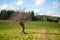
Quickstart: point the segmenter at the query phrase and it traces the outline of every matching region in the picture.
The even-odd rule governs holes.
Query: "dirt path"
[[[35,30],[37,29],[30,30],[32,29],[28,29],[26,30],[27,34],[23,35],[21,35],[19,30],[12,30],[0,31],[0,38],[2,39],[6,38],[7,39],[13,40],[11,39],[16,40],[60,40],[60,29],[53,29],[53,32],[51,29],[51,31],[44,28],[43,29],[39,29]],[[56,30],[56,31],[55,32],[55,30]],[[57,33],[56,34],[56,32],[57,32]],[[58,34],[58,32],[59,32],[59,33]]]
[[[41,29],[39,30],[28,30],[35,33],[32,34],[31,32],[32,36],[33,34],[33,40],[60,40],[60,34],[54,33],[47,32],[49,31],[45,29]],[[55,30],[56,30],[56,29],[55,28]]]

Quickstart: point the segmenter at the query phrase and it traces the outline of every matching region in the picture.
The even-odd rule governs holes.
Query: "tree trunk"
[[[25,34],[25,26],[23,22],[18,23],[21,25],[22,29],[22,33]]]

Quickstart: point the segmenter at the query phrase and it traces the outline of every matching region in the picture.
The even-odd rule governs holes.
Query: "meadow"
[[[60,23],[49,22],[45,21],[34,21],[26,22],[25,24],[25,28],[26,34],[22,34],[20,33],[21,29],[20,25],[16,24],[17,25],[10,25],[7,20],[0,20],[0,40],[60,40]]]

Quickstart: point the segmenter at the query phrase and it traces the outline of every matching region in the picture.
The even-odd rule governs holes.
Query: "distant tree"
[[[16,11],[13,10],[8,10],[7,13],[8,16],[7,17],[8,20],[13,13],[14,12]]]
[[[43,21],[47,21],[47,16],[45,15],[41,15],[43,20]]]
[[[35,18],[35,20],[39,21],[43,21],[43,16],[41,15],[36,15]]]
[[[2,10],[0,14],[1,19],[7,19],[7,15],[8,17],[7,12],[6,10]]]
[[[0,20],[1,18],[1,11],[0,13]]]
[[[35,20],[34,11],[31,12],[32,21],[34,21]]]
[[[0,15],[0,19],[5,20],[9,19],[9,18],[14,11],[12,10],[6,10],[8,11],[4,10],[1,10]]]
[[[58,23],[59,21],[59,17],[47,17],[47,21]]]

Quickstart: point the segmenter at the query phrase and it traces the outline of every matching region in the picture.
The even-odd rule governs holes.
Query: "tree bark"
[[[22,33],[25,34],[25,26],[23,22],[18,23],[21,25],[22,29]]]

